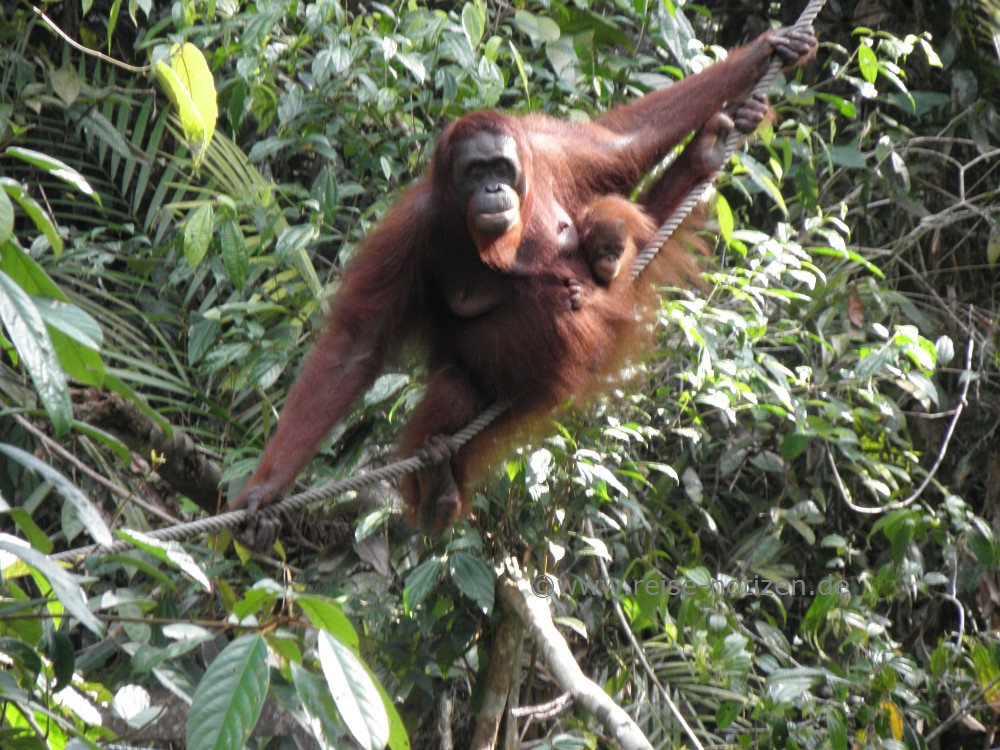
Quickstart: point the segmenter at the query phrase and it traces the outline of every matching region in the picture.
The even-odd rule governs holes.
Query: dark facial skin
[[[494,467],[499,451],[549,418],[550,412],[572,396],[584,396],[607,385],[604,372],[618,367],[616,359],[642,346],[626,329],[647,296],[645,289],[615,279],[607,293],[589,295],[576,314],[561,314],[573,300],[573,287],[563,279],[593,257],[570,252],[577,243],[585,249],[586,222],[576,218],[602,196],[631,194],[650,170],[694,131],[697,136],[642,194],[638,205],[655,226],[670,217],[692,187],[715,173],[725,159],[720,143],[734,126],[741,131],[755,127],[765,112],[762,100],[737,105],[763,76],[773,55],[790,65],[802,63],[817,47],[811,30],[770,30],[705,70],[602,114],[592,122],[558,123],[538,114],[516,120],[495,112],[472,113],[449,128],[427,176],[402,196],[367,239],[344,275],[325,328],[288,394],[282,416],[257,469],[230,506],[252,516],[243,538],[259,550],[274,539],[261,537],[268,517],[256,512],[286,492],[334,426],[342,422],[396,352],[412,342],[432,369],[424,399],[412,412],[399,445],[403,456],[429,445],[446,463],[404,479],[403,493],[412,518],[430,533],[441,533],[468,509],[472,484]],[[460,430],[496,398],[513,400],[512,408],[456,453],[446,444],[436,445],[433,438]],[[610,214],[624,220],[629,235],[618,261],[602,261],[595,273],[608,275],[615,263],[627,266],[639,239],[653,233],[637,226],[635,213],[625,209]],[[652,273],[682,282],[695,271],[672,271],[672,264],[691,265],[682,248],[666,244],[656,258]]]
[[[521,202],[524,198],[524,179],[516,142],[512,137],[486,132],[480,132],[455,144],[453,149],[452,180],[460,209],[481,233],[494,236],[503,235],[518,221]]]
[[[627,228],[623,220],[616,218],[603,220],[595,217],[593,225],[589,227],[584,240],[585,251],[595,280],[606,285],[616,278],[620,270],[621,260],[628,238]]]

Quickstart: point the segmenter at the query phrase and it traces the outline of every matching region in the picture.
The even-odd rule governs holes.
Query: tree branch
[[[529,583],[509,564],[508,574],[500,580],[498,593],[502,601],[512,608],[526,625],[559,687],[571,695],[575,704],[589,711],[603,726],[623,750],[652,750],[652,745],[629,715],[619,706],[595,683],[582,672],[565,640],[554,624],[546,601],[532,594]]]
[[[218,510],[219,486],[221,475],[219,467],[200,452],[195,442],[176,427],[168,433],[133,403],[112,392],[103,392],[93,388],[74,389],[74,410],[78,418],[113,434],[125,443],[132,452],[147,458],[153,450],[165,456],[166,462],[156,470],[158,475],[173,489],[189,498],[208,513],[214,515]]]

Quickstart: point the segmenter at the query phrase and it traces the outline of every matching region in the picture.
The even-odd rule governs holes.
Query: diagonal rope
[[[635,281],[681,224],[689,215],[715,181],[715,176],[704,179],[695,185],[684,200],[667,221],[663,223],[648,245],[637,256],[631,272],[631,279]],[[767,94],[782,69],[782,61],[776,56],[771,62],[767,71],[754,88],[750,96]],[[811,26],[826,0],[810,0],[803,12],[792,28],[805,28]],[[725,144],[725,154],[722,164],[728,164],[739,145],[741,135],[735,128],[729,135]]]
[[[397,479],[406,474],[426,467],[434,462],[413,456],[364,473],[333,481],[321,486],[294,495],[261,509],[258,513],[276,517],[302,509],[308,504],[350,491],[355,491],[382,481]],[[240,509],[148,532],[144,535],[160,541],[179,541],[196,535],[217,533],[229,528],[238,527],[250,519],[246,509]],[[451,441],[456,451],[479,433],[508,408],[509,402],[497,402],[484,411],[464,428],[452,436]],[[51,560],[59,562],[77,562],[92,554],[113,554],[129,550],[133,545],[125,540],[119,540],[109,545],[104,546],[96,544],[60,552],[49,556]]]
[[[257,511],[275,518],[300,509],[311,503],[350,491],[355,491],[381,481],[393,480],[434,463],[414,456],[365,473],[338,480],[291,496]],[[707,178],[693,187],[684,201],[661,227],[648,245],[638,254],[631,273],[632,280],[636,279],[702,198],[707,189],[714,183],[714,178]],[[248,513],[244,508],[193,521],[151,531],[145,535],[159,541],[178,541],[201,534],[211,534],[242,525],[248,520]],[[510,402],[498,402],[489,407],[463,429],[453,435],[451,440],[456,451],[480,432],[508,408]],[[129,541],[120,540],[108,545],[95,544],[64,551],[49,556],[54,562],[77,562],[94,553],[113,554],[125,551],[133,546]],[[776,79],[782,67],[780,59],[775,58],[751,94],[766,94]],[[810,0],[793,28],[810,27],[826,0]],[[724,163],[728,163],[739,144],[740,134],[734,130],[727,138]]]

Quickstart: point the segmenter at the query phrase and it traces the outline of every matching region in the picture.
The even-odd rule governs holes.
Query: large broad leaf
[[[238,224],[234,219],[228,218],[220,225],[220,242],[223,260],[232,283],[237,290],[242,290],[249,270],[249,257],[244,236]]]
[[[172,541],[161,541],[135,530],[123,529],[118,532],[121,537],[128,540],[137,547],[146,551],[161,560],[175,566],[185,573],[198,583],[207,591],[211,591],[211,584],[207,576],[191,555],[184,550],[178,542]]]
[[[493,609],[495,590],[495,575],[489,566],[482,560],[467,553],[459,552],[451,555],[449,559],[449,571],[452,580],[465,596],[473,600],[484,614],[490,615]]]
[[[551,19],[543,16],[538,16],[526,10],[516,10],[514,17],[514,25],[529,37],[533,45],[537,46],[543,43],[557,41],[560,36],[560,30],[558,24]]]
[[[72,407],[66,380],[51,339],[35,303],[6,273],[0,272],[0,319],[22,362],[31,379],[52,423],[56,436],[62,436],[68,431],[73,417]]]
[[[45,299],[35,299],[36,307],[47,328],[61,367],[66,375],[81,382],[98,387],[103,385],[105,373],[104,364],[99,352],[103,342],[103,333],[99,325],[89,314],[77,307],[57,300]]]
[[[86,596],[77,582],[77,577],[61,568],[44,555],[24,544],[20,539],[0,533],[0,551],[6,552],[20,559],[23,563],[36,571],[47,580],[55,596],[70,615],[74,617],[89,630],[99,636],[103,636],[103,626],[87,606]]]
[[[199,206],[190,213],[184,225],[183,236],[183,248],[185,256],[192,268],[197,268],[206,254],[210,244],[214,222],[214,214],[211,204],[206,203]]]
[[[68,298],[59,287],[48,275],[44,269],[21,248],[13,242],[0,243],[0,270],[7,274],[28,294],[32,296],[49,298],[67,303]],[[4,178],[0,178],[1,184]]]
[[[196,166],[200,165],[206,149],[213,135],[218,115],[218,111],[214,79],[203,53],[192,43],[174,44],[171,50],[170,65],[157,60],[155,71],[156,78],[178,110],[182,126]]]
[[[425,561],[409,572],[406,579],[403,597],[405,610],[408,614],[414,611],[427,597],[435,585],[444,567],[444,560],[439,557],[433,557]]]
[[[365,667],[349,647],[341,643],[325,631],[320,631],[318,639],[318,652],[322,669],[335,704],[351,734],[364,750],[383,750],[389,738],[389,723],[387,714],[376,686]]]
[[[228,645],[211,664],[196,689],[187,727],[187,750],[227,750],[244,747],[259,717],[269,685],[269,673],[267,665],[268,650],[264,639],[259,633],[239,638]]]
[[[353,649],[358,649],[359,640],[356,632],[351,622],[344,614],[341,605],[329,598],[316,595],[297,596],[295,601],[316,627],[330,633],[341,642]]]

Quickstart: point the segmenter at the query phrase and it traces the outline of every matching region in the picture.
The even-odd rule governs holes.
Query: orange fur
[[[468,490],[511,439],[536,425],[570,396],[591,393],[637,341],[636,313],[653,305],[652,282],[682,283],[696,276],[696,269],[677,241],[669,243],[637,284],[630,283],[627,272],[606,288],[594,282],[582,253],[562,253],[557,235],[567,210],[578,224],[581,210],[600,196],[631,191],[644,175],[694,129],[700,132],[641,199],[643,222],[634,216],[633,244],[638,246],[649,225],[666,219],[692,186],[719,167],[708,157],[720,131],[718,112],[747,94],[766,69],[774,47],[773,31],[704,71],[611,111],[591,123],[566,123],[536,114],[513,119],[494,112],[476,112],[449,125],[440,137],[429,175],[406,191],[371,234],[343,276],[324,331],[289,392],[282,417],[256,471],[232,507],[258,507],[274,501],[287,489],[334,424],[341,420],[404,342],[420,345],[430,372],[426,397],[409,418],[400,446],[405,455],[434,436],[458,431],[495,399],[511,399],[515,406],[458,452],[448,466],[429,469],[404,481],[404,496],[415,518],[427,532],[442,532],[468,508]],[[456,207],[451,174],[453,144],[483,130],[515,139],[525,182],[518,189],[525,198],[517,237],[484,249],[469,232],[462,207]],[[463,299],[494,295],[499,301],[480,314],[474,304],[467,315],[447,301],[455,293]],[[583,308],[573,311],[567,284],[576,282],[582,286]],[[507,270],[512,252],[517,258],[518,272]]]

